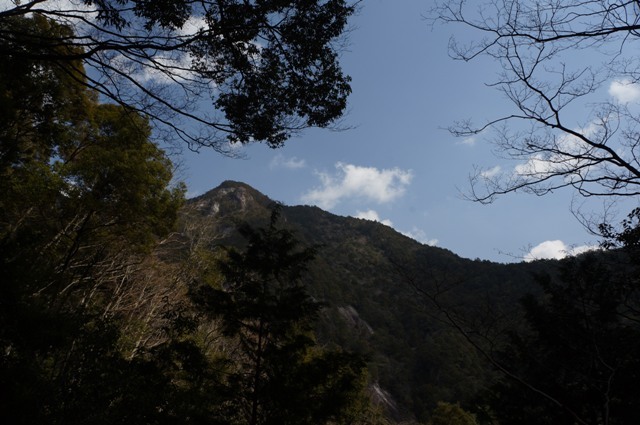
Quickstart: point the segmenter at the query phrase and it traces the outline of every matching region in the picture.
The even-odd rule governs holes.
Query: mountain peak
[[[245,189],[253,191],[257,191],[254,188],[247,184],[246,183],[232,180],[225,180],[218,186],[210,191],[222,190],[229,189],[234,190],[241,189]]]
[[[212,216],[225,215],[229,213],[245,212],[256,209],[263,209],[268,208],[275,203],[274,201],[247,184],[241,182],[226,180],[218,186],[202,195],[191,199],[188,202],[194,209],[204,215]]]

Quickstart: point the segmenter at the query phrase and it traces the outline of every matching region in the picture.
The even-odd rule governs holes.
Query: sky
[[[421,0],[367,0],[352,20],[348,46],[341,56],[342,69],[353,78],[348,111],[341,123],[343,130],[309,129],[274,151],[261,143],[250,145],[240,150],[244,159],[226,157],[205,149],[196,154],[187,150],[176,160],[182,164],[178,177],[187,183],[189,197],[200,195],[229,179],[247,183],[272,199],[291,205],[315,205],[335,214],[379,221],[420,242],[450,250],[465,258],[510,262],[543,258],[558,258],[569,252],[579,252],[598,243],[598,239],[587,232],[572,212],[573,193],[568,190],[541,197],[524,194],[511,194],[498,198],[493,204],[483,205],[466,200],[463,195],[469,188],[468,178],[478,166],[491,172],[525,165],[498,160],[489,141],[482,136],[464,139],[455,138],[445,129],[456,121],[470,118],[479,123],[512,111],[510,104],[500,93],[486,84],[496,79],[500,65],[484,58],[467,63],[451,60],[447,49],[450,36],[461,36],[461,28],[450,25],[431,26],[424,18],[432,2]],[[603,87],[603,94],[623,102],[634,102],[640,100],[640,90],[619,80]],[[597,212],[601,207],[597,202],[587,205],[587,211]],[[577,116],[588,115],[588,110],[577,109]]]
[[[367,0],[352,21],[348,49],[342,53],[341,64],[353,80],[348,112],[341,124],[348,129],[341,131],[311,129],[288,141],[283,148],[273,150],[264,145],[253,145],[243,149],[244,159],[226,158],[214,152],[185,153],[182,176],[187,183],[189,197],[200,195],[228,179],[245,182],[271,198],[287,205],[315,205],[335,214],[376,220],[423,243],[447,249],[465,258],[510,262],[543,258],[559,258],[570,252],[579,252],[598,243],[598,239],[587,231],[572,213],[573,193],[568,190],[541,197],[524,194],[507,194],[488,206],[465,200],[463,195],[469,188],[468,177],[477,165],[492,171],[502,167],[489,142],[481,136],[465,139],[454,138],[445,129],[457,120],[472,118],[478,123],[510,110],[510,105],[499,92],[487,85],[499,72],[497,64],[483,59],[467,63],[452,60],[447,53],[448,39],[461,28],[441,25],[431,26],[424,18],[430,2],[414,0],[398,2]],[[606,94],[627,101],[638,100],[640,91],[619,82],[612,82]],[[589,212],[597,212],[602,206],[597,202],[588,206]]]

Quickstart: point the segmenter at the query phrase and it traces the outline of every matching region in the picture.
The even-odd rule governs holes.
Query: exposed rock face
[[[378,382],[375,382],[369,386],[369,393],[373,402],[383,408],[386,413],[396,421],[401,421],[406,415],[401,412],[396,402],[393,398],[390,393],[381,388]]]
[[[345,307],[338,307],[338,310],[347,323],[354,329],[358,331],[363,331],[369,335],[373,335],[374,331],[368,323],[362,319],[360,317],[357,311],[353,306],[350,305]]]
[[[270,208],[274,205],[273,201],[248,185],[244,183],[232,181],[225,181],[217,187],[197,197],[188,200],[183,211],[183,219],[185,223],[198,223],[201,229],[207,229],[208,238],[218,244],[229,243],[233,245],[241,240],[237,236],[235,231],[239,222],[253,222],[257,219],[259,224],[269,217]]]
[[[203,215],[212,217],[225,216],[232,214],[245,214],[256,209],[262,209],[267,208],[274,203],[273,201],[251,187],[241,182],[225,181],[217,187],[200,196],[199,196],[188,201],[193,209]]]
[[[282,206],[279,225],[292,230],[302,246],[316,247],[317,255],[304,276],[310,295],[325,306],[318,324],[318,337],[323,344],[334,344],[348,350],[368,356],[372,368],[371,397],[392,418],[399,422],[413,419],[417,413],[422,420],[428,407],[439,401],[464,401],[472,395],[478,383],[487,379],[482,365],[458,339],[450,337],[448,328],[438,319],[440,312],[425,295],[436,294],[440,303],[462,317],[476,318],[478,311],[486,311],[485,301],[490,300],[505,317],[516,317],[519,299],[532,288],[533,275],[547,270],[549,266],[542,263],[503,265],[464,259],[445,249],[423,245],[379,223],[348,217],[341,217],[311,206]],[[215,250],[221,247],[240,247],[247,242],[237,233],[237,225],[244,222],[258,228],[269,224],[270,211],[275,202],[243,182],[225,181],[216,188],[188,201],[183,211],[180,240],[192,245],[200,239],[199,246]]]

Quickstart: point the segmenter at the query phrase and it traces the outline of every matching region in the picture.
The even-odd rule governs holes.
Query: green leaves
[[[229,250],[227,257],[218,263],[223,279],[221,287],[201,286],[194,295],[196,301],[208,314],[220,319],[227,336],[235,338],[238,343],[238,352],[233,360],[238,371],[229,379],[237,394],[231,402],[237,408],[239,422],[252,425],[319,424],[346,417],[363,390],[365,365],[361,357],[337,351],[323,350],[316,346],[311,328],[318,316],[319,305],[310,298],[300,280],[308,262],[312,260],[315,250],[301,247],[289,230],[277,227],[279,211],[276,207],[267,228],[258,229],[243,224],[239,229],[248,242],[244,251]]]
[[[181,261],[186,249],[175,240],[189,237],[185,232],[167,242],[179,254],[160,252],[159,243],[173,231],[184,196],[184,186],[172,184],[173,164],[152,140],[151,124],[135,105],[101,103],[98,98],[110,95],[105,85],[98,84],[99,92],[86,87],[97,82],[87,75],[81,63],[105,45],[92,46],[96,39],[77,36],[68,27],[42,15],[22,16],[17,11],[13,17],[0,16],[0,52],[8,58],[0,63],[0,234],[0,386],[12,396],[0,401],[0,413],[12,423],[179,423],[320,424],[358,417],[353,401],[364,404],[365,366],[360,356],[317,348],[312,330],[321,305],[310,298],[301,280],[316,250],[302,247],[292,233],[279,227],[277,210],[266,228],[241,227],[240,232],[248,240],[245,251],[229,250],[224,261],[217,262],[223,281],[221,288],[205,285],[194,296],[196,306],[187,297],[187,283],[208,271],[188,269],[194,264]],[[285,38],[267,24],[273,19],[288,19],[300,9],[315,10],[307,19],[319,20],[323,2],[221,2],[205,18],[219,23],[221,32],[208,40],[201,32],[204,49],[213,48],[226,73],[221,81],[239,83],[230,90],[239,97],[260,94],[256,108],[242,102],[233,118],[242,142],[259,136],[277,142],[297,128],[288,119],[309,117],[317,112],[310,104],[326,100],[309,85],[309,98],[297,99],[309,82],[298,78],[305,73],[305,56],[327,53],[320,46],[309,46],[310,51],[288,53],[283,45],[269,45],[264,64],[244,54],[263,54],[254,39],[269,32],[279,44]],[[125,31],[134,14],[147,23],[147,29],[175,31],[184,24],[196,2],[85,1],[99,9],[97,22],[115,31]],[[308,43],[310,37],[322,38],[322,27],[318,33],[300,34],[286,43]],[[309,122],[325,124],[342,111],[338,108]],[[144,46],[120,45],[122,52],[136,51],[144,62]],[[312,57],[314,72],[323,64]],[[235,77],[244,72],[248,86]]]
[[[339,40],[355,7],[343,0],[311,1],[275,0],[174,1],[126,0],[85,0],[86,9],[62,3],[50,8],[40,8],[39,13],[32,14],[29,7],[11,6],[0,15],[0,55],[4,58],[20,57],[38,61],[48,68],[58,67],[78,82],[94,89],[107,99],[143,114],[154,121],[154,125],[194,148],[209,146],[228,154],[227,143],[265,142],[272,147],[279,147],[294,133],[311,126],[327,127],[342,115],[350,92],[350,78],[342,72],[338,59]],[[61,22],[81,22],[88,24],[76,26],[77,34]]]
[[[514,379],[506,379],[496,386],[492,395],[491,404],[499,420],[507,422],[517,421],[534,424],[563,422],[588,424],[607,423],[627,423],[634,421],[634,409],[640,396],[635,381],[640,375],[640,364],[635,355],[640,349],[640,330],[638,318],[638,284],[628,279],[637,273],[637,265],[619,263],[617,254],[604,257],[592,253],[581,257],[566,260],[559,281],[548,277],[539,279],[545,293],[543,298],[528,296],[522,300],[528,325],[526,329],[512,335],[509,346],[499,359]]]
[[[150,130],[146,119],[122,106],[98,103],[96,94],[84,86],[72,67],[17,55],[0,62],[0,93],[3,108],[0,120],[0,250],[0,273],[3,277],[0,287],[0,385],[11,396],[0,403],[1,414],[11,423],[114,423],[118,422],[153,423],[159,418],[164,400],[156,395],[169,392],[170,380],[157,366],[155,358],[129,360],[120,350],[121,318],[110,310],[135,279],[134,270],[152,247],[172,230],[183,198],[183,187],[171,187],[172,163],[150,139]],[[12,24],[25,26],[25,36],[68,35],[68,29],[35,15],[33,19],[16,19]],[[11,44],[2,39],[2,49]],[[0,25],[9,25],[9,21],[1,20]]]

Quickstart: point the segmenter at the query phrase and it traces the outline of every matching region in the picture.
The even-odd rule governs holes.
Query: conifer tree
[[[301,248],[291,231],[278,227],[279,209],[274,208],[267,228],[255,229],[247,224],[238,228],[248,242],[244,251],[228,250],[228,257],[219,263],[223,281],[221,287],[202,286],[195,295],[199,303],[212,315],[221,319],[226,334],[237,339],[238,352],[235,356],[236,370],[231,379],[231,384],[235,386],[238,395],[232,402],[238,412],[237,423],[251,425],[322,424],[330,421],[339,422],[353,414],[354,405],[361,401],[361,392],[365,383],[364,362],[360,357],[340,351],[328,351],[319,348],[315,342],[312,330],[320,308],[319,304],[311,299],[301,279],[308,263],[314,258],[314,248]]]

